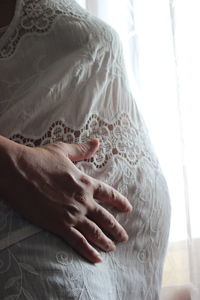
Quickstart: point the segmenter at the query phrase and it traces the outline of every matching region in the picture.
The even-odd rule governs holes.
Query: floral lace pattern
[[[19,134],[12,135],[11,139],[17,143],[32,147],[45,145],[61,141],[68,143],[80,143],[85,142],[94,138],[98,138],[100,142],[100,146],[98,150],[91,159],[76,163],[77,167],[82,171],[92,177],[97,177],[106,172],[107,176],[103,176],[101,180],[114,187],[125,196],[128,197],[128,186],[134,182],[138,182],[134,186],[138,192],[137,195],[141,202],[149,201],[153,201],[151,193],[152,186],[151,177],[152,177],[151,170],[159,169],[160,167],[156,157],[150,146],[150,142],[147,134],[143,126],[137,127],[131,122],[130,116],[126,113],[122,113],[116,116],[112,123],[102,119],[99,115],[94,113],[92,114],[81,128],[76,130],[69,127],[62,121],[57,121],[52,124],[49,129],[41,138],[35,139],[26,137]],[[143,171],[144,174],[148,172],[147,179],[139,181],[135,178],[140,176]],[[116,211],[112,213],[117,217]],[[140,171],[138,174],[138,168]]]
[[[83,10],[77,10],[78,6],[73,0],[59,0],[56,7],[52,0],[51,6],[46,6],[44,1],[40,0],[23,0],[23,7],[21,13],[20,22],[16,25],[15,30],[9,40],[6,44],[0,51],[0,58],[7,58],[13,54],[18,44],[22,37],[30,33],[44,33],[50,30],[56,18],[62,15],[68,15],[74,18],[83,18]],[[87,14],[88,13],[84,12],[84,18],[87,18]],[[76,4],[76,13],[73,9]]]
[[[121,113],[113,123],[109,123],[100,118],[97,114],[92,114],[80,130],[75,130],[67,127],[63,121],[58,121],[54,122],[46,133],[42,137],[38,139],[26,138],[19,134],[16,134],[11,137],[12,140],[21,144],[33,147],[53,143],[58,141],[62,141],[68,143],[80,143],[85,142],[93,138],[98,138],[100,141],[100,148],[91,160],[96,168],[103,168],[109,160],[114,156],[119,156],[125,160],[130,165],[136,165],[141,158],[145,156],[155,167],[158,164],[156,159],[153,160],[152,153],[148,153],[147,149],[149,149],[149,141],[147,141],[147,136],[143,129],[134,127],[130,120],[130,117],[125,113]]]

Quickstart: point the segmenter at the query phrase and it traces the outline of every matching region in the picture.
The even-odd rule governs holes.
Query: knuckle
[[[76,224],[76,220],[73,214],[72,215],[70,211],[67,207],[67,209],[65,209],[65,215],[64,220],[65,218],[65,224],[66,222],[67,226],[74,226]]]
[[[86,213],[93,210],[94,208],[95,203],[90,196],[90,195],[83,190],[82,192],[79,192],[74,195],[74,199],[84,208],[85,212]]]
[[[101,240],[101,237],[102,235],[100,231],[97,227],[94,227],[92,231],[93,236],[95,240]]]
[[[51,145],[56,149],[59,150],[63,150],[64,144],[63,142],[59,141],[56,142]]]
[[[116,226],[116,222],[115,221],[113,218],[108,218],[107,221],[107,226],[111,229],[112,229]]]
[[[86,240],[84,236],[79,237],[79,240],[77,241],[77,245],[78,247],[80,242],[81,245],[86,245],[87,244]]]
[[[58,142],[50,143],[48,143],[42,146],[42,148],[48,150],[49,152],[54,154],[55,155],[63,152],[63,145],[64,143],[59,141]]]
[[[64,144],[62,141],[58,141],[53,144],[59,147],[62,147]]]
[[[87,203],[87,199],[85,194],[83,190],[80,192],[80,191],[75,194],[74,199],[80,203],[84,205]]]
[[[86,154],[88,151],[87,144],[85,143],[80,143],[82,144],[78,144],[78,149],[81,155],[82,154]]]
[[[115,201],[117,198],[116,191],[113,189],[111,189],[110,195],[112,200]]]
[[[91,180],[88,176],[82,175],[82,178],[81,176],[80,181],[86,185],[88,189],[89,188],[93,186],[93,185]]]
[[[77,216],[81,214],[81,210],[79,206],[75,204],[72,203],[68,205],[67,208],[69,213],[73,216]]]
[[[96,216],[100,217],[101,218],[105,216],[103,215],[102,211],[98,205],[96,205],[93,207],[93,211],[92,211],[95,215]]]
[[[95,190],[95,196],[98,196],[99,195],[103,188],[103,184],[100,182],[99,181]]]

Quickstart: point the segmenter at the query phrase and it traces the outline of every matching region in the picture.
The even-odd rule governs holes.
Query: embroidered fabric
[[[10,138],[19,143],[33,147],[61,141],[69,143],[79,143],[94,137],[100,138],[101,147],[92,160],[76,163],[79,169],[90,176],[97,178],[111,185],[124,195],[129,198],[133,206],[134,215],[127,217],[119,214],[112,209],[112,213],[121,224],[129,231],[130,239],[125,249],[119,245],[116,253],[106,255],[101,253],[105,262],[96,271],[91,265],[79,260],[69,247],[53,236],[49,239],[45,232],[23,241],[24,238],[40,231],[40,229],[33,227],[26,229],[29,225],[21,221],[18,215],[13,215],[13,212],[5,204],[1,203],[1,213],[4,204],[4,211],[2,221],[1,234],[9,229],[11,233],[9,243],[13,245],[12,240],[15,236],[16,228],[13,232],[12,224],[18,225],[21,236],[18,240],[22,240],[2,254],[4,258],[0,271],[4,276],[3,283],[6,290],[15,289],[15,296],[34,298],[35,294],[29,285],[29,281],[24,281],[23,278],[30,277],[39,287],[47,289],[44,270],[38,272],[37,263],[34,267],[32,262],[37,258],[33,251],[28,258],[24,251],[26,243],[38,253],[41,249],[50,247],[52,252],[50,261],[54,264],[48,267],[54,269],[56,262],[60,272],[64,272],[66,280],[65,287],[67,299],[78,299],[82,295],[86,299],[129,299],[155,299],[156,290],[154,281],[151,276],[155,271],[159,279],[162,271],[161,266],[157,264],[157,258],[163,250],[162,240],[167,240],[168,230],[163,231],[163,226],[169,217],[169,211],[167,201],[168,195],[164,179],[160,172],[159,165],[150,147],[148,137],[143,127],[139,128],[132,123],[127,112],[118,115],[113,123],[108,123],[95,114],[91,116],[80,130],[75,130],[66,126],[63,121],[56,121],[40,139],[27,138],[17,133]],[[131,279],[133,270],[131,260],[137,262],[139,270],[143,264],[145,268],[149,268],[148,274],[152,274],[147,280],[146,276],[138,277],[134,275],[134,281],[127,278],[125,283],[132,298],[123,298],[128,296],[120,288],[117,295],[113,282],[119,282],[121,274],[129,274]],[[8,277],[11,264],[15,264],[18,270],[12,277]],[[100,293],[101,285],[97,284],[104,281],[104,287],[108,293],[101,298]],[[46,258],[41,252],[39,264],[47,264]],[[63,299],[59,288],[55,287],[57,291],[54,299]],[[92,277],[96,278],[93,284],[97,289],[97,294],[91,284]],[[155,196],[162,192],[162,202]],[[136,289],[138,283],[140,288],[140,298]],[[51,279],[54,285],[59,276]],[[115,276],[109,271],[111,269],[115,270]],[[160,235],[162,229],[162,239]],[[9,246],[8,242],[4,245]]]
[[[59,1],[57,5],[52,1],[47,7],[45,1],[37,0],[31,1],[33,0],[23,0],[22,10],[20,12],[20,21],[15,27],[14,31],[8,40],[5,46],[0,49],[0,58],[7,58],[13,54],[18,44],[23,37],[28,34],[33,33],[37,34],[38,33],[44,33],[49,31],[56,18],[62,15],[69,15],[73,18],[80,19],[86,18],[87,14],[85,11],[83,14],[83,10],[79,9],[79,7],[76,3],[76,9],[74,9],[75,5],[74,0],[65,0]]]
[[[53,143],[58,141],[62,141],[68,143],[80,143],[85,142],[94,138],[98,138],[100,141],[100,145],[99,149],[92,159],[90,160],[96,168],[102,168],[110,160],[112,156],[119,156],[125,160],[130,166],[136,165],[141,158],[145,156],[154,167],[158,166],[157,160],[153,154],[153,151],[148,150],[150,145],[147,134],[144,130],[144,127],[138,128],[134,127],[127,113],[123,113],[116,117],[114,123],[109,123],[100,118],[97,114],[92,114],[84,125],[80,130],[75,130],[66,126],[63,121],[58,121],[54,122],[46,133],[39,139],[27,138],[19,134],[15,134],[10,138],[15,142],[32,147]]]
[[[128,86],[123,62],[121,46],[116,34],[110,27],[83,10],[72,0],[17,0],[16,12],[13,21],[0,41],[0,134],[20,143],[33,147],[61,141],[69,143],[80,143],[95,137],[100,139],[100,148],[92,159],[76,163],[77,167],[88,175],[107,183],[115,188],[129,199],[133,207],[132,214],[121,214],[105,206],[125,228],[130,236],[127,244],[117,245],[117,251],[109,254],[101,253],[104,262],[95,267],[86,262],[63,241],[54,235],[43,231],[15,213],[2,199],[0,203],[0,268],[1,298],[5,300],[23,299],[116,300],[158,300],[162,274],[162,269],[169,229],[170,206],[166,183],[148,137],[148,134]]]

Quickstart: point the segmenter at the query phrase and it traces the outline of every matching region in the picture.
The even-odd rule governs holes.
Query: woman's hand
[[[11,168],[8,168],[9,172],[9,184],[5,190],[4,195],[15,210],[34,223],[60,236],[80,254],[93,263],[101,262],[100,254],[95,250],[94,245],[105,251],[111,251],[115,249],[114,241],[121,242],[126,241],[128,237],[126,232],[113,216],[105,209],[94,200],[96,199],[108,203],[121,212],[131,212],[131,206],[126,198],[114,189],[106,184],[86,175],[75,166],[72,161],[78,161],[90,158],[97,150],[99,146],[99,141],[95,139],[89,142],[81,144],[68,144],[60,142],[39,147],[33,148],[21,145],[17,155]]]

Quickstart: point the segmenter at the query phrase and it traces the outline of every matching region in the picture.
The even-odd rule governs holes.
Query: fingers
[[[117,221],[112,214],[111,214],[105,209],[101,206],[97,204],[95,208],[88,216],[88,217],[96,223],[104,232],[108,234],[115,240],[119,242],[124,242],[128,240],[128,236],[125,230]]]
[[[78,144],[65,144],[65,147],[67,151],[67,154],[70,160],[75,161],[80,161],[82,160],[91,158],[98,149],[99,147],[99,143],[98,139],[91,139],[93,140],[84,143]]]
[[[115,246],[113,242],[108,238],[96,224],[87,218],[85,218],[82,223],[79,223],[76,227],[84,236],[88,241],[101,249],[106,252],[115,250]]]
[[[95,188],[94,193],[94,198],[105,202],[116,208],[120,211],[126,212],[130,212],[132,209],[132,207],[127,198],[126,198],[116,190],[108,185],[99,181],[95,180],[94,181]]]
[[[98,263],[102,261],[102,259],[99,253],[90,245],[86,239],[76,228],[72,227],[67,227],[65,233],[64,231],[63,237],[72,248],[82,256],[92,263]]]

